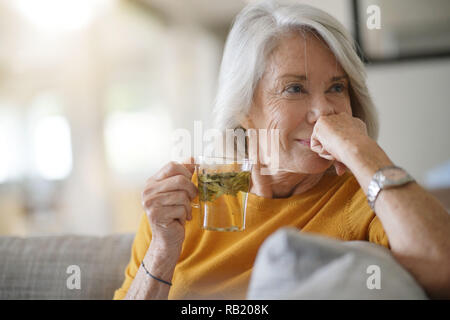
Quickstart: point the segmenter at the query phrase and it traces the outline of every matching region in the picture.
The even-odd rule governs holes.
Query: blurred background
[[[250,1],[232,0],[0,0],[0,234],[25,236],[70,233],[100,235],[119,232],[135,232],[142,212],[140,196],[146,179],[171,159],[172,134],[175,129],[183,128],[193,132],[195,120],[206,120],[211,110],[224,43],[234,16]],[[450,12],[447,1],[396,1],[396,6],[385,1],[313,0],[296,2],[312,4],[331,13],[355,35],[368,59],[367,68],[369,88],[378,109],[381,127],[378,141],[394,162],[408,170],[419,182],[447,203],[450,184],[450,130],[447,122],[450,118],[450,54]],[[366,9],[372,3],[381,8],[381,29],[367,31],[365,27]]]

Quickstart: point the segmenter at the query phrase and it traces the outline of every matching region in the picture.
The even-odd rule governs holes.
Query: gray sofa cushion
[[[17,237],[0,237],[0,299],[112,299],[115,289],[121,286],[124,276],[124,271],[130,257],[132,243],[134,234],[124,234],[101,237],[67,235],[23,238]],[[76,273],[67,268],[72,265],[78,266],[80,273],[80,289],[75,288],[69,289],[67,285],[67,279]],[[69,281],[73,285],[75,282]]]
[[[387,249],[378,245],[364,241],[340,241],[312,234],[302,233],[293,228],[282,228],[269,237],[260,248],[254,266],[249,286],[248,299],[427,299],[426,294],[413,278],[402,266],[397,263]],[[375,268],[379,267],[379,290],[375,277],[378,273]]]

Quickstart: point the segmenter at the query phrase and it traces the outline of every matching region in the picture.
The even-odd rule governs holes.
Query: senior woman
[[[450,297],[450,217],[441,204],[399,168],[389,168],[394,164],[376,142],[377,128],[373,106],[366,86],[363,66],[355,51],[351,37],[339,22],[324,12],[305,5],[282,5],[272,1],[248,5],[237,17],[228,37],[221,67],[215,110],[217,128],[280,129],[279,165],[285,170],[272,175],[261,175],[258,170],[252,170],[252,185],[249,196],[245,231],[234,233],[201,230],[195,221],[200,219],[198,209],[191,208],[190,203],[197,195],[197,189],[193,182],[193,165],[170,162],[148,180],[142,196],[145,211],[133,244],[131,260],[125,271],[125,281],[115,294],[115,299],[241,299],[245,297],[253,265],[259,247],[268,236],[282,226],[292,225],[305,232],[312,232],[343,240],[367,240],[389,248],[394,256],[415,278],[431,297]],[[394,186],[380,190],[376,183],[378,176],[387,178]]]

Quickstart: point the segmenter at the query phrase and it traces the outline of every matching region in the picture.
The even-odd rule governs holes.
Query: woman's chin
[[[286,168],[292,170],[296,172],[308,174],[317,174],[325,172],[329,168],[330,168],[333,162],[329,160],[316,156],[318,157],[308,157],[298,161],[289,161],[284,167],[280,161],[280,168]]]
[[[326,160],[329,162],[325,165],[317,165],[311,166],[307,168],[305,168],[304,172],[306,173],[313,174],[317,174],[325,172],[325,171],[331,167],[331,164],[329,160]]]

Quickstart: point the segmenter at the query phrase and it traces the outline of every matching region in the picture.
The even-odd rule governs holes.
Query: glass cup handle
[[[196,208],[200,208],[200,204],[198,203],[191,202],[191,207]],[[195,201],[195,200],[196,199],[192,200]]]
[[[200,208],[199,198],[198,194],[197,197],[192,200],[191,203],[191,207],[196,208]],[[198,170],[196,165],[194,173],[197,173],[198,176]]]

